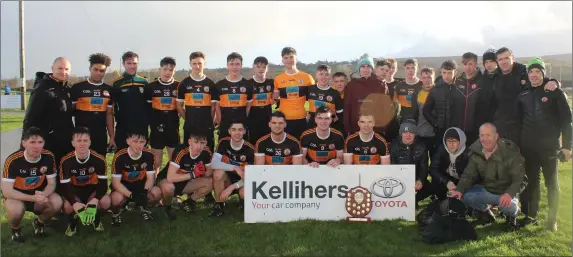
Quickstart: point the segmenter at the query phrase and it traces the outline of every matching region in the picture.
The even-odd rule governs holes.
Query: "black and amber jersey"
[[[306,159],[309,163],[314,162],[321,164],[326,164],[332,159],[337,158],[337,152],[342,153],[344,148],[344,138],[341,132],[335,129],[330,128],[327,138],[321,138],[318,134],[315,127],[314,129],[309,129],[302,133],[300,142],[304,153],[306,150]]]
[[[258,140],[255,147],[256,153],[255,155],[260,156],[264,155],[266,165],[292,165],[292,157],[302,156],[302,152],[301,145],[298,139],[284,132],[284,137],[280,142],[276,142],[272,139],[271,134],[267,134]]]
[[[344,150],[345,148],[345,154],[352,154],[353,160],[353,164],[381,164],[381,157],[388,157],[389,153],[388,144],[384,138],[376,132],[372,134],[371,138],[364,140],[360,137],[360,132],[356,132],[348,137],[346,140]]]
[[[115,155],[112,164],[112,177],[120,177],[123,184],[124,183],[129,183],[143,181],[147,181],[147,174],[155,174],[155,160],[153,152],[151,150],[144,148],[140,156],[136,159],[132,158],[130,152],[129,148],[125,148],[118,151]]]
[[[170,165],[177,167],[178,169],[177,173],[184,174],[189,173],[194,171],[196,164],[202,163],[205,167],[209,167],[211,162],[212,157],[212,153],[207,149],[205,149],[198,154],[200,155],[195,156],[191,156],[190,152],[189,147],[182,147],[175,150],[173,153]]]
[[[309,104],[309,112],[311,115],[312,119],[318,107],[326,107],[333,113],[342,113],[344,104],[341,97],[339,92],[329,86],[325,89],[321,89],[316,85],[308,87],[307,97]]]
[[[24,150],[20,150],[11,154],[5,161],[2,181],[13,183],[13,188],[25,194],[33,195],[37,189],[37,191],[42,191],[46,187],[48,178],[54,178],[57,176],[54,156],[49,150],[43,150],[39,160],[35,162],[31,162],[27,160],[24,154]]]
[[[250,165],[254,164],[254,159],[255,149],[253,145],[243,139],[240,147],[234,148],[231,144],[232,139],[230,137],[226,137],[221,139],[214,151],[222,155],[222,162],[236,166],[244,167],[250,164]]]
[[[59,168],[59,175],[60,183],[70,183],[71,186],[78,187],[92,187],[95,189],[96,184],[101,183],[100,179],[107,179],[107,165],[104,157],[91,149],[87,159],[80,162],[76,157],[75,151],[68,154],[62,158]]]
[[[86,80],[73,85],[70,90],[70,95],[72,102],[75,107],[74,115],[75,117],[75,126],[82,126],[93,130],[98,128],[102,129],[106,129],[106,115],[108,108],[113,108],[111,93],[111,87],[104,83],[96,84]]]
[[[213,125],[211,114],[211,110],[212,102],[214,102],[212,95],[215,89],[215,83],[209,78],[205,76],[202,80],[195,80],[189,76],[181,81],[179,84],[177,92],[177,102],[183,102],[185,107],[185,126],[190,126],[191,122],[196,126],[201,127],[205,126],[212,127]]]
[[[177,96],[177,89],[180,82],[173,80],[170,82],[163,82],[160,78],[148,84],[145,88],[147,102],[151,104],[152,109],[150,122],[152,126],[162,124],[175,126],[175,128],[179,128],[179,118],[176,106]]]
[[[293,75],[290,75],[285,72],[278,75],[274,80],[274,84],[275,86],[274,91],[279,92],[280,102],[279,110],[285,114],[287,120],[305,119],[307,114],[305,107],[305,105],[308,87],[316,83],[310,74],[300,71]]]
[[[237,81],[231,81],[226,78],[217,82],[215,86],[215,91],[213,95],[214,100],[219,103],[221,110],[221,124],[227,120],[238,119],[243,121],[247,118],[246,109],[247,104],[252,101],[253,91],[252,84],[243,78]]]
[[[393,101],[400,103],[400,117],[409,118],[413,118],[417,110],[413,110],[413,101],[417,100],[412,98],[416,93],[420,91],[423,85],[421,81],[413,84],[409,84],[404,80],[396,85],[394,89]]]
[[[262,82],[258,82],[253,78],[247,81],[251,83],[253,88],[252,103],[249,115],[255,118],[255,119],[267,122],[269,118],[272,113],[272,97],[274,89],[274,81],[271,79],[267,79]]]

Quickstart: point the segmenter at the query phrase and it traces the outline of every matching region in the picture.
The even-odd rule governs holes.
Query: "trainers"
[[[111,225],[116,226],[120,226],[122,222],[121,212],[116,214],[114,213],[112,214]]]
[[[104,230],[103,222],[99,221],[97,221],[93,223],[94,231],[99,232],[105,231]]]
[[[518,221],[518,225],[521,227],[524,227],[528,225],[537,225],[538,223],[537,219],[532,218],[528,216],[526,216],[526,217]]]
[[[141,216],[142,216],[144,220],[148,221],[149,220],[153,220],[154,218],[150,210],[149,209],[142,206],[140,206],[140,208]]]
[[[12,233],[11,240],[14,242],[19,242],[21,243],[25,241],[22,233],[20,228],[14,229],[13,227],[12,229]]]
[[[170,206],[172,205],[166,205],[165,207],[164,205],[164,210],[166,214],[170,221],[171,220],[176,220],[176,214],[175,216],[174,211],[172,207]]]
[[[38,218],[35,218],[32,223],[34,234],[36,236],[42,236],[44,233],[44,223],[40,223],[38,220]]]
[[[224,215],[224,210],[223,212],[224,204],[225,203],[215,203],[209,215],[209,217],[220,217]]]
[[[488,225],[494,222],[495,221],[495,217],[491,210],[488,209],[488,210],[484,212],[476,210],[475,211],[476,216],[476,220],[472,222],[472,225],[477,226],[483,226]]]
[[[182,202],[183,208],[182,208],[185,212],[190,213],[195,211],[197,203],[193,200],[190,198]]]
[[[136,203],[132,201],[130,203],[129,201],[126,205],[125,203],[124,209],[127,211],[134,211],[136,208]]]
[[[77,226],[71,225],[73,224],[68,224],[67,228],[65,232],[65,235],[68,236],[74,236],[76,234],[77,230]]]
[[[512,217],[508,216],[506,218],[506,223],[507,227],[506,227],[505,231],[509,232],[514,231],[520,228],[518,226],[516,217]]]
[[[210,193],[208,194],[204,197],[204,200],[203,205],[206,207],[210,208],[214,206],[215,202],[214,196]]]

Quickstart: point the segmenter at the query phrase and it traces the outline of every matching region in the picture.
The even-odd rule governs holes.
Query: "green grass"
[[[24,119],[24,113],[8,113],[2,112],[0,115],[1,125],[0,123],[1,132],[3,132],[11,130],[22,127],[23,117]]]
[[[169,222],[159,207],[154,209],[156,220],[145,223],[136,212],[125,213],[122,228],[111,227],[109,214],[104,217],[105,232],[98,234],[89,227],[80,227],[78,233],[72,240],[64,236],[65,226],[57,223],[47,229],[48,236],[44,238],[32,238],[31,220],[34,216],[30,213],[26,213],[22,226],[27,242],[23,244],[10,243],[10,229],[2,208],[1,256],[34,256],[39,254],[46,256],[154,256],[166,255],[187,256],[193,255],[216,256],[291,256],[410,255],[490,255],[517,256],[524,255],[571,256],[572,248],[572,176],[571,161],[559,166],[561,192],[559,216],[559,231],[554,233],[542,231],[547,209],[546,193],[542,181],[543,194],[540,217],[542,225],[509,233],[503,232],[503,221],[499,220],[492,226],[477,229],[479,240],[472,242],[457,242],[440,245],[429,245],[422,242],[415,223],[397,220],[389,221],[378,221],[368,224],[325,221],[301,221],[285,223],[253,224],[243,224],[243,214],[235,205],[236,197],[228,203],[227,217],[212,219],[207,217],[209,210],[201,207],[195,214],[187,214],[178,211],[178,220]],[[21,125],[21,118],[2,115],[2,132],[6,124],[17,123]],[[107,162],[111,163],[112,155],[107,155]],[[167,156],[164,152],[163,163],[167,163]]]

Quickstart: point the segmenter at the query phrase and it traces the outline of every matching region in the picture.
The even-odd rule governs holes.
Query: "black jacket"
[[[73,109],[66,82],[59,82],[54,79],[51,74],[43,74],[43,78],[39,80],[37,76],[33,92],[31,93],[23,123],[23,129],[24,131],[33,126],[38,127],[46,141],[46,145],[50,145],[54,143],[59,144],[71,144],[71,134],[74,126],[72,119]]]
[[[482,124],[486,122],[493,122],[494,113],[494,109],[492,105],[493,96],[494,92],[494,82],[497,75],[502,71],[498,68],[492,73],[490,73],[486,70],[483,72],[480,86],[481,86],[479,97],[479,111],[476,115],[476,121],[478,124]]]
[[[436,128],[446,129],[450,127],[451,109],[451,103],[452,87],[441,80],[430,92],[427,99],[423,109],[423,114],[426,119],[430,124]],[[460,83],[459,79],[455,79],[453,86]]]
[[[564,148],[571,149],[572,131],[572,112],[567,102],[567,98],[564,92],[560,88],[553,91],[545,91],[544,88],[549,79],[545,79],[543,85],[536,87],[531,87],[527,89],[519,95],[517,103],[517,114],[522,124],[520,138],[522,148],[544,151],[552,151]],[[563,147],[560,143],[559,139],[562,134]]]
[[[459,77],[457,82],[452,89],[450,126],[462,129],[465,133],[477,132],[481,123],[478,119],[478,114],[481,110],[480,100],[482,100],[480,97],[485,78],[480,69],[478,68],[476,74],[473,78],[469,79],[466,78],[466,74],[464,73]]]
[[[451,163],[450,155],[443,144],[439,146],[439,147],[431,162],[430,167],[430,174],[432,178],[432,181],[436,181],[443,185],[447,185],[448,182],[451,181],[457,184],[462,175],[464,170],[468,163],[472,153],[469,147],[465,148],[462,154],[457,157],[455,163],[455,170],[458,178],[451,176],[447,171]]]
[[[420,141],[416,138],[412,144],[413,145],[405,145],[399,137],[395,140],[391,142],[390,148],[390,152],[391,164],[411,164],[415,165],[416,173],[416,180],[426,181],[428,173],[428,161],[426,147],[424,143]]]

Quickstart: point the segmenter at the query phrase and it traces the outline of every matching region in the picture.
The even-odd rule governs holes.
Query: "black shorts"
[[[104,128],[102,131],[101,129],[90,131],[91,146],[89,147],[97,153],[105,157],[107,153],[107,147],[108,143],[107,130]]]
[[[254,145],[260,138],[270,133],[270,129],[268,125],[268,121],[252,121],[249,125],[249,138],[248,142],[250,142]]]
[[[230,171],[226,171],[226,173],[230,180],[231,184],[233,184],[240,181],[241,179],[241,178],[236,172]]]
[[[306,130],[308,126],[306,118],[302,119],[294,120],[287,120],[287,125],[285,129],[285,132],[293,136],[298,139],[300,139],[301,134]]]
[[[137,193],[143,191],[145,186],[146,181],[144,180],[140,180],[142,181],[132,182],[121,182],[129,191],[133,193]],[[111,192],[112,192],[116,191],[113,186],[113,184],[111,184]]]
[[[175,126],[161,126],[151,125],[150,128],[150,140],[149,144],[152,149],[164,149],[165,147],[174,148],[180,144],[179,128]]]
[[[24,205],[26,213],[27,212],[32,212],[37,215],[41,214],[40,213],[35,211],[34,205],[35,207],[35,202],[26,201],[22,201]],[[1,203],[5,206],[6,197],[5,199],[3,196],[3,203]]]
[[[72,193],[75,197],[79,198],[81,203],[86,204],[90,200],[89,198],[93,193],[95,198],[95,189],[93,188],[88,189],[86,188],[80,188],[76,187],[72,189]]]
[[[143,126],[140,128],[127,128],[116,126],[115,131],[115,142],[117,147],[117,151],[128,147],[126,140],[127,138],[127,133],[131,131],[136,131],[140,132],[144,134],[147,141],[146,146],[149,144],[148,126]]]
[[[183,195],[183,191],[184,189],[191,180],[186,180],[188,181],[183,181],[175,183],[174,184],[174,195],[176,196]]]

